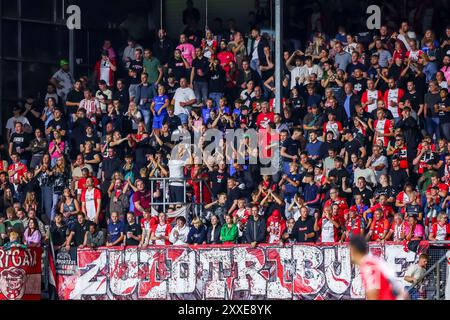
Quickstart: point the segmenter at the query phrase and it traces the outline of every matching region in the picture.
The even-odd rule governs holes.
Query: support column
[[[282,84],[283,62],[283,45],[282,47],[283,39],[283,16],[284,0],[275,0],[275,94],[275,112],[279,113],[281,109],[281,100]]]

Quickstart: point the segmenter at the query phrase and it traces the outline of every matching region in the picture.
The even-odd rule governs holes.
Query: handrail
[[[411,291],[421,285],[422,283],[428,275],[432,273],[435,269],[439,267],[441,263],[445,261],[447,258],[446,254],[444,254],[433,266],[429,268],[421,278],[413,285],[408,289],[408,293],[411,293]],[[450,241],[444,241],[448,243],[450,242]],[[439,297],[436,298],[439,299]]]

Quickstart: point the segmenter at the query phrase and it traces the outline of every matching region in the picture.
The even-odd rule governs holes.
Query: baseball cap
[[[63,66],[65,65],[68,65],[69,64],[68,60],[64,59],[61,59],[59,63],[61,68]]]

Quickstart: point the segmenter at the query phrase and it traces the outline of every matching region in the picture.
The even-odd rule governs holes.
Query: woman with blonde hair
[[[202,244],[206,244],[206,229],[199,217],[195,217],[192,222],[192,226],[188,234],[187,239],[187,243],[197,245]]]
[[[26,195],[23,205],[24,208],[27,213],[30,209],[37,211],[38,211],[39,204],[38,203],[35,192],[31,191],[32,192],[27,192]]]

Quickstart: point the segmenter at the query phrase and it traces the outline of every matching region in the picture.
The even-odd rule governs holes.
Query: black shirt
[[[345,144],[345,149],[349,157],[351,154],[355,154],[358,155],[359,158],[360,154],[360,150],[358,150],[362,147],[360,142],[356,139],[351,140],[353,141],[346,141]]]
[[[10,143],[11,141],[13,145],[13,152],[17,151],[17,147],[18,148],[24,149],[28,147],[31,141],[31,138],[29,134],[25,133],[24,132],[19,134],[15,132],[11,135],[10,139]],[[28,152],[23,152],[25,153],[20,153],[22,157],[28,155]]]
[[[84,95],[82,90],[78,91],[74,89],[73,89],[68,93],[66,101],[68,102],[77,103],[81,102],[84,99]],[[77,112],[78,106],[71,106],[66,108],[69,114],[72,114]]]
[[[53,221],[50,230],[52,241],[52,243],[56,246],[60,246],[66,242],[68,226],[64,224],[58,227]]]
[[[171,58],[168,63],[168,66],[171,70],[176,80],[178,81],[181,79],[179,78],[185,77],[187,72],[186,69],[185,65],[182,59],[181,58],[179,59]]]
[[[306,220],[304,221],[303,222],[301,217],[297,220],[293,228],[292,235],[292,237],[296,239],[296,242],[314,242],[314,237],[310,238],[307,239],[309,240],[305,240],[305,234],[310,234],[308,233],[314,232],[314,224],[315,220],[312,216],[307,216]]]
[[[115,91],[113,95],[113,100],[119,100],[120,103],[122,108],[125,109],[128,107],[129,103],[129,92],[127,89],[123,88],[123,90],[119,91],[120,90]]]
[[[286,148],[286,153],[292,156],[297,155],[298,157],[298,151],[300,150],[301,146],[300,142],[289,137],[283,142],[282,147],[285,148]],[[283,160],[286,161],[291,161],[291,159],[283,157]]]
[[[442,111],[442,109],[450,107],[450,98],[448,97],[444,100],[441,99],[438,103],[439,109],[438,115],[441,124],[448,123],[450,122],[450,112],[447,111],[447,112]]]
[[[209,173],[209,177],[212,186],[211,189],[213,195],[216,195],[220,193],[228,191],[227,190],[227,180],[229,176],[227,172],[220,173],[218,170]]]
[[[134,236],[138,236],[142,234],[142,230],[141,227],[138,223],[134,223],[131,225],[127,223],[125,233],[126,241],[126,245],[133,246],[139,245],[139,241],[136,240],[128,237],[128,232],[131,232]]]
[[[54,119],[49,122],[48,127],[48,128],[52,128],[55,130],[62,130],[67,131],[67,122],[62,118],[61,118],[58,120]],[[54,139],[53,132],[53,130],[50,135],[50,140],[52,140]],[[67,134],[66,136],[62,136],[62,140],[66,140]]]
[[[175,115],[172,117],[171,117],[168,115],[167,114],[163,121],[163,125],[167,123],[169,127],[169,130],[172,132],[178,129],[179,126],[181,126],[181,121],[179,117]]]
[[[209,66],[209,62],[206,58],[202,56],[200,59],[196,58],[192,61],[192,67],[195,68],[194,73],[194,81],[203,82],[207,82],[209,77],[208,78]],[[203,75],[199,75],[199,70],[201,70]]]
[[[401,169],[395,170],[391,168],[389,172],[389,174],[391,182],[392,187],[396,189],[397,193],[403,190],[404,183],[405,184],[408,180],[408,176],[405,170]]]
[[[342,179],[343,177],[347,177],[348,179],[348,174],[347,170],[343,168],[339,169],[334,168],[329,172],[329,176],[332,175],[337,177],[337,185],[341,186],[342,184]]]
[[[402,99],[403,102],[409,100],[412,108],[415,112],[418,112],[420,107],[421,106],[419,105],[424,103],[423,97],[423,94],[419,94],[418,90],[413,93],[410,93],[408,90],[404,95]]]
[[[75,246],[83,245],[84,241],[85,233],[89,231],[89,227],[92,222],[88,220],[85,220],[81,225],[77,220],[72,227],[71,232],[74,232],[74,236],[72,240]]]
[[[143,60],[139,61],[135,60],[132,60],[130,63],[129,69],[135,70],[137,74],[137,77],[140,81],[140,77],[143,71]]]
[[[210,70],[209,73],[209,82],[208,86],[209,88],[209,92],[220,92],[218,93],[224,92],[225,80],[225,73],[221,67],[219,66],[218,65],[216,70]]]
[[[239,199],[241,196],[241,191],[238,186],[234,188],[229,190],[227,196],[226,207],[228,211],[231,207],[234,201]]]

